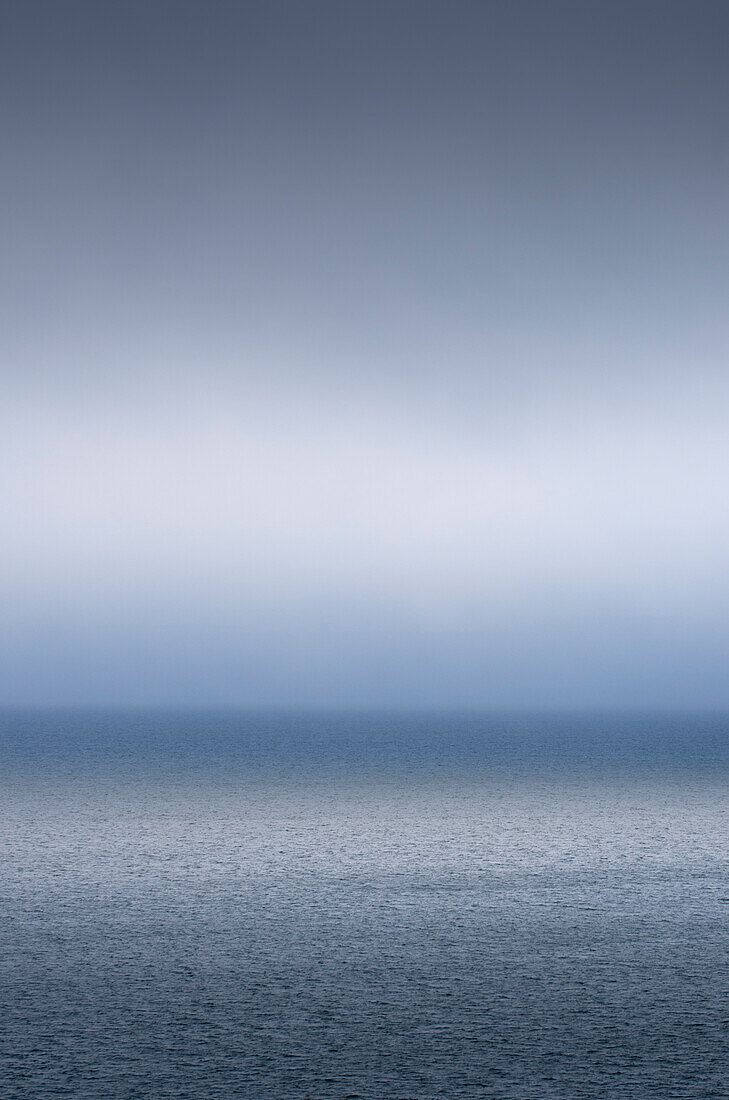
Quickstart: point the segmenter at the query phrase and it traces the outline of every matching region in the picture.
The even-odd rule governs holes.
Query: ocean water
[[[5,714],[0,720],[0,1089],[3,1100],[249,1097],[256,1100],[448,1098],[659,1100],[729,1097],[729,717],[720,715],[178,714]]]

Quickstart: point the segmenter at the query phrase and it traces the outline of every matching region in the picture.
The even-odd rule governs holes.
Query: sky
[[[300,2],[6,0],[0,7],[0,235],[0,702],[6,705],[723,707],[729,705],[729,321],[729,8],[723,3],[417,0]]]

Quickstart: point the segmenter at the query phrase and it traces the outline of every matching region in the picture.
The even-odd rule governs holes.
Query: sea
[[[5,1100],[208,1100],[409,1100],[673,1100],[729,1098],[729,715],[664,713],[184,712],[6,712],[0,716],[0,1096]]]

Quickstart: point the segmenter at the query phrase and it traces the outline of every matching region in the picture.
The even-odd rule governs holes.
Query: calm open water
[[[723,716],[45,714],[5,715],[0,721],[0,1089],[3,1100],[249,1097],[256,1100],[444,1098],[659,1100],[729,1097],[729,717]]]

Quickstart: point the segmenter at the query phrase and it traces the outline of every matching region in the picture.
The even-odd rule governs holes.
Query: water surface
[[[0,1054],[8,1099],[173,1097],[328,1098],[646,1098],[686,1100],[729,1096],[729,799],[729,719],[721,715],[113,714],[5,714],[0,725]]]

